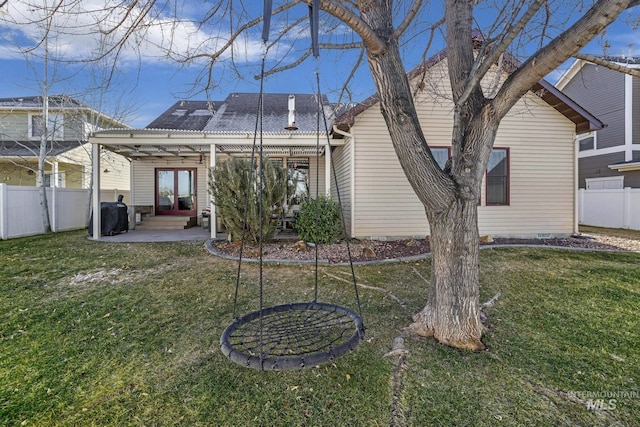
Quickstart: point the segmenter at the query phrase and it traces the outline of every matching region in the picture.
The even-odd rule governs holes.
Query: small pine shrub
[[[243,225],[245,240],[256,244],[260,238],[260,227],[262,223],[262,241],[267,242],[273,239],[276,229],[278,216],[283,207],[289,203],[287,194],[293,193],[287,172],[282,166],[265,158],[264,162],[264,182],[262,194],[263,207],[262,218],[259,213],[260,194],[259,187],[259,180],[256,174],[258,169],[256,164],[246,159],[232,158],[210,171],[210,191],[218,214],[226,229],[230,240],[235,241],[240,240],[243,234]],[[244,227],[245,210],[247,219]]]
[[[299,213],[295,223],[295,228],[300,238],[306,242],[319,244],[328,243],[332,243],[338,240],[342,233],[342,226],[340,206],[336,201],[320,196],[319,199],[308,199],[301,204]]]

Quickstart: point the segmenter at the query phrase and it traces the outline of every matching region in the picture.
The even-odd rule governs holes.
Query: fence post
[[[578,223],[581,224],[584,222],[584,216],[585,196],[585,192],[586,190],[582,188],[579,189],[578,201],[579,205],[578,212]]]
[[[7,196],[8,198],[7,183],[0,183],[0,239],[4,240],[8,238],[8,212],[7,214],[8,207],[8,203]]]
[[[632,205],[631,200],[631,187],[625,187],[623,197],[623,207],[622,205],[623,213],[623,228],[627,229],[631,228],[631,209]]]
[[[52,194],[51,200],[52,204],[51,209],[52,216],[51,221],[51,231],[56,234],[57,230],[58,207],[57,196],[57,186],[55,185],[51,187],[51,196]]]

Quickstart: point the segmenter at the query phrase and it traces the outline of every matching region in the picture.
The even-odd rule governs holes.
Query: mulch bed
[[[346,242],[318,246],[318,258],[328,263],[340,263],[349,261],[349,249],[353,262],[390,260],[430,253],[429,239],[411,239],[409,240],[379,241],[369,240],[352,240],[347,248]],[[601,242],[591,237],[582,236],[578,237],[544,239],[516,239],[496,238],[492,243],[480,243],[484,246],[507,245],[537,245],[606,250],[626,250],[617,246]],[[306,261],[315,259],[315,248],[294,240],[284,240],[263,244],[263,260]],[[239,257],[240,244],[236,242],[216,241],[212,245],[215,250],[223,254],[234,257]],[[259,250],[256,246],[245,244],[243,251],[243,258],[258,258]]]

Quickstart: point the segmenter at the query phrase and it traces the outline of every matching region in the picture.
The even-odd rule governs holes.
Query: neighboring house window
[[[50,136],[51,136],[55,139],[63,139],[64,135],[63,126],[63,115],[51,114],[48,117],[48,123],[47,130]],[[32,139],[40,139],[44,131],[44,116],[39,114],[31,114],[29,118],[29,137]]]
[[[63,172],[59,172],[57,178],[58,178],[58,182],[56,184],[54,174],[50,173],[45,173],[44,178],[44,186],[47,187],[53,187],[64,188],[66,184],[66,180],[65,173]]]
[[[595,138],[592,136],[584,138],[578,140],[579,146],[579,151],[583,151],[596,149],[595,148]]]
[[[431,152],[433,156],[440,168],[444,170],[446,163],[450,156],[450,148],[446,147],[431,147]]]
[[[486,205],[509,205],[509,150],[505,148],[494,148],[490,156],[487,168],[486,177]]]
[[[624,185],[624,176],[619,176],[615,177],[593,178],[586,178],[586,190],[600,190],[619,189],[623,189]]]

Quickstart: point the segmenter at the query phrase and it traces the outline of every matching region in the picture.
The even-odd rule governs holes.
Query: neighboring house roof
[[[225,101],[197,101],[183,100],[177,102],[148,125],[145,128],[150,129],[195,130],[202,131],[219,107]]]
[[[37,157],[39,151],[40,141],[34,141],[0,141],[0,156],[5,157]],[[79,147],[80,145],[79,141],[54,141],[50,146],[47,155],[50,156],[57,156],[70,150]]]
[[[555,86],[562,90],[571,81],[586,64],[591,64],[591,62],[581,59],[576,59],[567,70],[562,74]],[[634,69],[640,68],[640,57],[606,56],[600,56],[594,55],[596,58],[622,66]]]
[[[537,95],[559,112],[573,122],[576,126],[576,131],[580,133],[604,128],[604,124],[598,119],[550,83],[543,79],[531,87],[531,91]],[[339,128],[346,131],[354,123],[355,117],[380,101],[379,94],[376,93],[357,105],[336,118],[335,123]],[[444,49],[428,59],[422,64],[412,70],[408,74],[409,81],[419,76],[427,70],[444,60],[447,56],[447,51]],[[521,64],[516,58],[506,53],[503,63],[506,68],[515,71]]]
[[[608,166],[608,168],[621,172],[640,171],[640,159],[629,160],[631,161],[619,162]]]
[[[42,108],[43,100],[43,96],[30,96],[27,97],[0,98],[0,107],[20,108],[29,109],[35,109]],[[76,100],[64,95],[52,95],[48,97],[49,99],[49,108],[91,108]]]
[[[48,98],[49,110],[53,111],[64,110],[82,110],[94,114],[101,119],[100,127],[104,127],[129,128],[129,126],[85,104],[66,95],[50,95]],[[0,98],[0,111],[15,111],[19,110],[28,111],[37,111],[42,109],[43,103],[43,96],[26,96],[24,97],[16,97]]]

